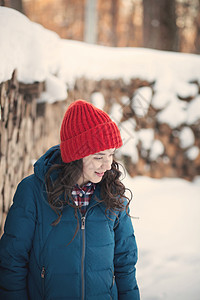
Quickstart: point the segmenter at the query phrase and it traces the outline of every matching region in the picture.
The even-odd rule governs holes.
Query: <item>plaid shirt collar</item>
[[[87,209],[87,207],[89,204],[91,198],[94,192],[96,186],[97,185],[91,182],[88,182],[88,183],[81,187],[77,184],[73,187],[72,191],[72,195],[75,203],[77,206],[80,206],[80,210],[82,214],[83,215],[84,215]]]

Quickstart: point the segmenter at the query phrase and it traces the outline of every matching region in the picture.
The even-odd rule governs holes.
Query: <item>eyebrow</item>
[[[100,153],[96,153],[93,155],[107,155],[104,153],[98,152]],[[113,152],[109,153],[110,154],[114,154],[115,153],[115,149]]]

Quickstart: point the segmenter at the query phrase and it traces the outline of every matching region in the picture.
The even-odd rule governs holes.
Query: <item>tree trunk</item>
[[[118,46],[118,36],[117,29],[118,21],[118,17],[119,1],[117,0],[112,0],[111,3],[111,8],[112,24],[112,46]]]
[[[84,41],[90,43],[95,44],[97,41],[97,16],[98,18],[97,11],[97,0],[87,0],[85,6],[85,24],[84,37]]]
[[[199,7],[198,12],[195,23],[196,27],[196,34],[195,43],[196,53],[198,53],[199,55],[200,51],[200,0],[199,1]]]
[[[22,13],[24,13],[22,0],[9,0],[9,7],[13,8],[13,9],[17,10]]]
[[[161,50],[178,51],[178,38],[176,22],[175,4],[175,0],[161,0],[163,1],[155,0],[143,0],[143,39],[144,47],[152,48]]]

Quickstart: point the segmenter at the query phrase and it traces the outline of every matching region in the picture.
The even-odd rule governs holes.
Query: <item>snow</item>
[[[46,79],[46,81],[45,83],[47,92],[42,92],[39,99],[38,98],[38,102],[42,102],[47,101],[50,103],[56,102],[55,101],[55,99],[59,100],[57,101],[65,99],[67,94],[66,92],[67,88],[65,83],[61,81],[56,77],[50,74],[49,74]]]
[[[192,147],[186,151],[186,157],[191,160],[195,160],[198,156],[200,151],[198,147],[196,146],[194,146]]]
[[[189,103],[187,113],[187,124],[189,125],[193,124],[200,119],[200,96],[198,96]]]
[[[128,105],[130,102],[130,100],[128,96],[122,96],[120,100],[121,100],[121,102],[123,105],[124,106]]]
[[[131,78],[139,78],[154,83],[155,93],[152,104],[155,108],[165,108],[160,115],[159,122],[167,122],[173,129],[186,121],[190,124],[195,120],[200,119],[200,109],[193,109],[199,107],[198,86],[194,82],[200,82],[200,59],[199,55],[154,50],[142,48],[118,48],[101,46],[88,44],[81,42],[61,39],[57,34],[44,28],[40,25],[30,21],[27,17],[15,10],[4,7],[0,7],[0,38],[1,42],[0,53],[1,66],[0,67],[0,83],[11,78],[13,70],[17,68],[19,81],[26,83],[31,83],[35,81],[47,81],[47,91],[41,95],[39,101],[47,101],[51,102],[67,98],[67,87],[72,87],[76,79],[83,76],[89,79],[98,80],[103,79],[117,79],[121,78],[128,83]],[[134,96],[133,106],[139,116],[144,116],[146,113],[151,101],[152,91],[150,88],[144,87],[139,89]],[[177,96],[184,97],[195,97],[193,105],[179,100]],[[122,102],[127,100],[122,97]]]
[[[155,160],[161,155],[163,154],[165,149],[164,146],[161,141],[157,140],[154,140],[151,148],[150,154],[149,158],[150,156],[150,160],[154,161]]]
[[[132,179],[127,175],[123,183],[133,191],[134,197],[131,203],[131,215],[137,218],[132,219],[139,251],[139,258],[137,266],[137,277],[142,300],[199,300],[200,290],[200,220],[199,216],[200,204],[200,178],[191,183],[181,179],[155,179],[139,176]]]
[[[109,115],[114,122],[115,122],[118,126],[123,115],[123,111],[121,105],[117,103],[114,103],[111,108],[110,113],[109,111]]]
[[[157,92],[154,94],[152,101],[152,106],[156,109],[162,109],[171,101],[172,103],[175,98],[175,100],[177,99],[175,95],[171,92],[166,93],[164,89],[163,91]]]
[[[186,83],[184,84],[186,85],[179,84],[177,87],[177,92],[178,96],[184,99],[184,98],[193,97],[197,96],[198,92],[198,86],[196,84]]]
[[[104,110],[102,109],[104,109],[105,101],[103,94],[99,92],[94,92],[96,93],[92,93],[91,97],[91,101],[94,105],[100,109]]]
[[[180,146],[183,148],[187,148],[193,145],[195,141],[195,137],[193,132],[191,128],[187,127],[183,127],[180,132],[179,136],[180,142]]]
[[[140,129],[140,131],[138,133],[138,138],[141,142],[142,146],[143,149],[148,150],[150,149],[153,143],[154,137],[154,130],[150,128],[148,129]]]
[[[135,132],[136,123],[134,119],[131,119],[120,123],[118,126],[119,127],[122,138],[123,146],[118,150],[117,151],[120,156],[122,155],[131,157],[132,162],[136,164],[138,161],[139,155],[138,157],[138,152],[137,148],[138,140],[137,132]],[[131,156],[130,154],[131,152]]]
[[[174,101],[171,101],[164,110],[159,113],[158,112],[157,118],[160,123],[168,123],[171,128],[175,128],[186,122],[187,116],[187,111],[186,109],[187,103],[177,99],[174,99]]]
[[[136,115],[140,117],[144,117],[147,113],[152,99],[152,89],[149,87],[144,87],[137,89],[137,90],[133,96],[132,102],[132,106],[131,104],[133,110],[136,114]]]
[[[41,25],[31,22],[27,17],[15,10],[4,7],[0,7],[0,41],[1,39],[0,56],[1,63],[0,72],[0,82],[10,79],[14,69],[17,68],[19,81],[26,83],[45,80],[49,74],[53,74],[58,71],[59,60],[59,56],[58,56],[60,48],[61,40],[55,33],[44,28]]]

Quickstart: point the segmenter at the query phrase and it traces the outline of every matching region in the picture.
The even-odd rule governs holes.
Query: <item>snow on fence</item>
[[[75,80],[75,84],[68,87],[68,94],[67,101],[58,101],[54,103],[41,103],[36,101],[45,90],[45,82],[40,82],[29,84],[18,83],[15,71],[11,80],[0,84],[1,101],[0,143],[0,193],[2,197],[0,204],[0,232],[2,227],[18,182],[33,171],[32,166],[34,161],[52,145],[59,143],[59,130],[63,115],[69,103],[76,99],[85,99],[92,102],[109,113],[111,117],[118,125],[121,131],[124,144],[116,153],[118,159],[122,159],[127,170],[131,176],[142,175],[158,178],[165,177],[178,177],[191,180],[200,173],[200,126],[199,111],[195,119],[195,107],[199,107],[200,88],[197,82],[192,82],[196,92],[187,97],[179,96],[182,105],[187,107],[188,116],[184,124],[181,114],[177,114],[175,98],[172,103],[172,109],[168,104],[169,111],[167,115],[164,94],[162,99],[157,99],[154,87],[155,83],[140,79],[132,79],[128,81],[121,79],[109,79],[93,80],[82,77]],[[191,115],[189,110],[194,110]],[[193,118],[189,119],[192,114]]]

